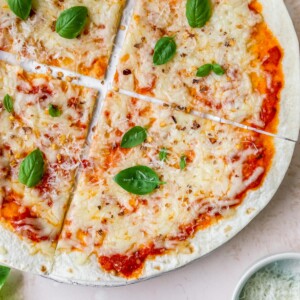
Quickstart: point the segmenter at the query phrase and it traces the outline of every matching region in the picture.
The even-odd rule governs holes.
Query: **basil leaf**
[[[0,266],[0,289],[2,288],[10,272],[10,268],[9,268],[5,266]]]
[[[25,20],[29,17],[32,5],[32,0],[7,0],[8,5],[12,12],[16,15],[23,20]]]
[[[164,162],[165,160],[166,162],[167,156],[167,149],[166,148],[162,148],[159,153],[159,159]]]
[[[121,148],[132,148],[141,144],[145,141],[147,137],[147,134],[146,129],[140,126],[136,126],[132,128],[123,136],[121,143]]]
[[[186,9],[186,15],[189,25],[193,28],[200,28],[204,26],[210,18],[212,14],[212,5],[211,0],[187,0]]]
[[[4,108],[8,111],[6,112],[12,113],[14,111],[13,106],[13,100],[11,96],[7,94],[6,94],[3,101]]]
[[[160,181],[158,176],[155,171],[150,168],[146,166],[136,166],[124,170],[119,173],[114,177],[114,181],[122,187],[122,188],[130,193],[138,195],[145,195],[150,193],[154,190],[160,185],[165,183]]]
[[[170,61],[174,56],[176,52],[177,47],[173,37],[164,37],[159,40],[158,41],[155,46],[154,51],[153,61],[154,65],[162,65]]]
[[[48,110],[49,114],[53,117],[57,117],[61,116],[62,112],[58,107],[58,106],[51,104],[50,103]]]
[[[43,176],[44,172],[44,161],[42,152],[38,149],[36,149],[27,156],[22,162],[20,166],[19,175],[19,181],[25,185],[30,188],[35,186],[39,183]]]
[[[205,77],[209,75],[212,69],[212,64],[204,64],[206,65],[202,65],[197,71],[196,76],[199,77]]]
[[[181,155],[180,162],[180,169],[183,170],[186,166],[187,162],[186,164],[186,157],[184,154],[182,157]]]
[[[56,32],[62,37],[68,39],[72,39],[77,37],[83,30],[85,26],[87,21],[88,9],[84,6],[74,6],[62,12],[58,18],[56,24]]]
[[[225,74],[225,70],[218,64],[213,64],[212,67],[213,72],[217,75],[221,75]]]

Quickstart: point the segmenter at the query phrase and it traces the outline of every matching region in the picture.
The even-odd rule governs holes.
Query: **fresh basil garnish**
[[[221,75],[225,74],[225,70],[218,64],[212,63],[214,64],[206,64],[201,66],[197,71],[196,76],[199,77],[204,77],[208,76],[211,72],[212,71],[217,75]]]
[[[136,126],[132,128],[126,133],[124,135],[121,142],[121,148],[132,148],[137,146],[141,144],[146,140],[147,136],[147,134],[146,129],[140,126]]]
[[[211,0],[187,0],[186,7],[186,15],[189,25],[193,28],[200,28],[204,26],[210,18],[212,14],[212,5]]]
[[[174,56],[175,55],[177,46],[173,37],[162,37],[156,44],[154,50],[153,61],[154,65],[161,65],[165,64],[171,60]]]
[[[44,172],[44,164],[43,153],[38,149],[36,149],[27,156],[22,162],[20,166],[19,175],[19,181],[25,185],[30,188],[36,186],[41,180],[43,176]]]
[[[210,64],[204,64],[206,65],[202,65],[197,71],[196,76],[199,77],[205,77],[209,75],[212,70],[212,65]]]
[[[62,112],[59,108],[58,106],[51,104],[50,103],[48,110],[48,111],[50,115],[50,116],[54,117],[58,117],[61,116]]]
[[[7,0],[8,5],[12,12],[16,15],[23,20],[25,20],[29,17],[32,5],[32,0]]]
[[[7,278],[10,272],[10,268],[9,268],[5,266],[0,266],[0,289],[1,289],[6,281]]]
[[[114,181],[119,185],[125,190],[130,193],[138,195],[145,195],[150,193],[156,189],[160,185],[165,184],[165,182],[161,182],[158,176],[155,171],[150,168],[146,166],[136,166],[124,170],[119,173],[114,177]]]
[[[159,159],[164,162],[165,160],[166,162],[167,156],[167,149],[166,148],[162,148],[159,153]]]
[[[56,32],[62,37],[68,39],[72,39],[77,37],[83,30],[87,22],[88,10],[85,6],[75,6],[63,11],[58,18],[56,24]]]
[[[13,106],[13,100],[11,96],[7,94],[6,94],[3,100],[3,102],[4,108],[8,111],[6,112],[12,113],[14,111]]]
[[[225,70],[218,64],[212,64],[212,68],[213,72],[217,75],[221,75],[225,74]]]
[[[186,162],[186,156],[184,155],[182,155],[180,159],[180,168],[181,170],[185,169],[187,163]]]

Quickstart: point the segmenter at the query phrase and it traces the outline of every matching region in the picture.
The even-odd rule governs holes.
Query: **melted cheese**
[[[153,247],[180,251],[180,237],[184,238],[185,233],[184,228],[198,219],[200,215],[214,223],[221,216],[225,217],[233,214],[233,207],[241,203],[243,193],[257,181],[261,182],[271,158],[265,155],[266,146],[262,143],[259,135],[226,125],[198,118],[164,107],[111,93],[106,100],[100,123],[94,137],[87,160],[89,164],[82,170],[79,180],[58,247],[58,255],[71,252],[75,249],[82,252],[86,259],[94,253],[98,256],[129,255],[154,243]],[[113,177],[121,171],[136,165],[146,165],[155,170],[165,184],[151,194],[143,196],[138,196],[128,193],[114,182]],[[147,127],[148,140],[141,145],[128,150],[119,148],[122,136],[135,125]],[[166,163],[159,160],[159,150],[166,147],[168,155]],[[187,156],[187,167],[180,171],[179,163],[181,155]],[[257,159],[250,172],[244,172],[253,157]]]
[[[0,179],[0,196],[1,204],[0,215],[1,225],[15,232],[26,240],[26,243],[32,247],[43,247],[43,241],[52,242],[51,249],[53,255],[55,243],[61,228],[63,219],[74,182],[75,171],[79,164],[87,133],[93,107],[97,94],[95,90],[79,87],[57,80],[45,75],[36,75],[24,72],[22,69],[0,62]],[[27,155],[38,147],[43,152],[45,159],[45,173],[40,183],[35,188],[28,188],[19,182],[18,177],[20,164]],[[13,98],[14,113],[10,114],[5,110],[2,100],[7,93]],[[54,118],[49,115],[48,108],[50,104],[57,105],[62,112],[60,117]],[[45,242],[48,248],[50,243]],[[30,241],[41,243],[36,244]],[[2,241],[0,237],[0,245]]]
[[[80,37],[72,40],[61,38],[55,31],[55,23],[60,13],[64,10],[77,5],[83,5],[82,1],[74,0],[64,2],[55,0],[47,1],[38,1],[33,3],[33,12],[29,19],[21,22],[9,9],[6,0],[0,0],[0,49],[14,53],[24,57],[36,60],[43,63],[63,67],[76,72],[102,79],[105,73],[112,49],[114,38],[120,18],[124,0],[92,0],[84,1],[84,5],[89,9],[89,21]]]
[[[266,95],[253,85],[252,80],[254,76],[260,82],[266,81],[271,82],[269,74],[263,70],[262,65],[263,61],[257,61],[257,54],[251,50],[256,42],[252,37],[253,29],[263,21],[261,15],[249,9],[250,0],[213,0],[213,14],[208,23],[202,28],[191,28],[188,24],[185,13],[186,1],[179,0],[171,1],[152,0],[152,1],[138,0],[133,17],[122,51],[115,82],[118,87],[139,93],[153,96],[159,99],[198,110],[237,122],[242,122],[263,128],[267,125],[261,117],[262,108]],[[174,36],[177,47],[177,52],[175,56],[169,63],[157,67],[153,66],[153,50],[156,43],[162,36]],[[226,75],[218,76],[213,73],[205,78],[196,78],[196,71],[202,65],[213,62],[220,64],[226,71]],[[127,69],[132,70],[131,75],[127,75],[122,72]],[[273,34],[268,32],[268,36]]]

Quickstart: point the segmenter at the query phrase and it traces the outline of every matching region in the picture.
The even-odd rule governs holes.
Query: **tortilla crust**
[[[42,247],[37,247],[34,243],[30,243],[21,239],[20,237],[10,230],[0,225],[1,246],[0,244],[0,258],[1,264],[4,264],[22,271],[30,272],[38,274],[48,274],[52,268],[53,262],[53,253],[55,249],[54,245],[51,245],[51,243],[43,243]]]

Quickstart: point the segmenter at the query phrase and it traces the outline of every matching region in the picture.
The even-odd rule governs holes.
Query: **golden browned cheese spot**
[[[41,272],[46,273],[47,272],[47,268],[43,265],[41,267]]]

